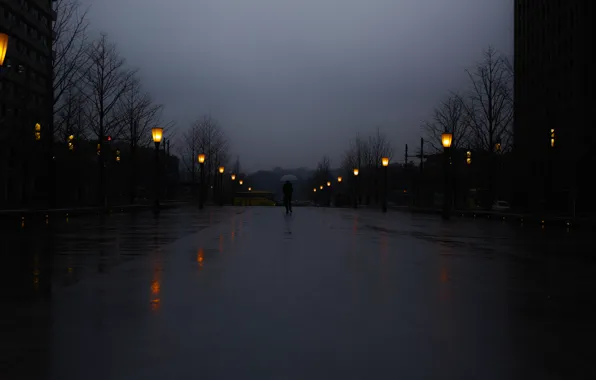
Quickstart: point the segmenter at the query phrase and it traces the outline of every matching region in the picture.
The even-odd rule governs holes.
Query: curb
[[[451,213],[452,217],[466,218],[481,219],[506,222],[513,222],[522,224],[531,224],[545,226],[552,226],[568,228],[589,227],[591,223],[587,220],[575,219],[571,217],[549,216],[544,216],[529,214],[500,213],[498,212],[478,210],[474,211],[466,210],[456,210]],[[390,207],[390,209],[403,212],[417,213],[437,215],[441,215],[442,210],[438,209],[418,209],[406,207]]]
[[[0,210],[0,221],[20,219],[26,218],[28,220],[41,220],[46,219],[51,216],[56,216],[69,217],[94,215],[117,213],[121,213],[145,211],[154,209],[152,204],[138,204],[136,205],[116,205],[104,207],[87,207],[73,208],[47,209],[10,210]],[[160,210],[175,208],[184,205],[186,205],[190,202],[165,202],[160,205]]]

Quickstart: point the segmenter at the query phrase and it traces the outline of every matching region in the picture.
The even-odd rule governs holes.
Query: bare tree
[[[387,157],[391,159],[393,154],[393,150],[389,141],[386,135],[379,130],[381,129],[377,127],[376,132],[374,135],[369,136],[367,153],[368,157],[368,166],[378,168],[381,163],[382,157]]]
[[[469,122],[467,118],[463,98],[458,94],[451,94],[436,108],[434,109],[431,121],[427,121],[423,126],[427,138],[426,141],[433,151],[438,152],[443,151],[442,142],[442,133],[447,132],[452,133],[452,148],[457,149],[467,144],[469,131]]]
[[[473,72],[467,71],[472,85],[468,99],[463,103],[465,112],[470,125],[470,137],[474,149],[494,153],[497,149],[505,151],[512,147],[513,97],[512,84],[513,80],[511,66],[506,58],[502,56],[493,48],[489,47],[484,53],[484,60],[478,64]]]
[[[330,158],[326,155],[324,155],[317,165],[317,172],[320,173],[325,176],[325,180],[329,177],[330,173],[331,162]]]
[[[190,180],[194,183],[196,179],[195,175],[196,171],[197,160],[198,154],[203,153],[198,150],[200,150],[199,141],[199,123],[195,122],[182,134],[182,141],[180,147],[179,153],[181,157],[181,162],[183,167],[183,171],[190,175]]]
[[[161,117],[163,109],[162,105],[154,103],[149,93],[144,91],[138,78],[131,78],[126,92],[123,93],[117,107],[116,112],[118,119],[122,126],[123,132],[119,135],[120,139],[130,144],[131,148],[142,147],[146,147],[152,142],[151,133],[151,128],[159,126],[163,127]]]
[[[377,127],[375,134],[369,136],[366,153],[367,155],[367,171],[363,173],[369,180],[369,184],[373,185],[372,191],[374,194],[375,203],[379,201],[380,186],[380,174],[379,170],[383,156],[391,159],[393,151],[388,139],[385,134],[381,133],[380,128]],[[370,200],[370,188],[367,197],[368,202]]]
[[[57,15],[57,19],[53,24],[54,40],[52,62],[53,73],[54,115],[60,117],[64,107],[72,107],[72,98],[64,99],[72,94],[72,90],[84,74],[84,69],[90,58],[86,50],[88,46],[87,37],[87,30],[89,23],[87,18],[88,10],[81,10],[81,3],[77,0],[56,0],[53,5]],[[59,135],[61,131],[57,131]]]
[[[133,77],[130,81],[127,91],[123,93],[115,110],[123,129],[120,139],[128,143],[130,151],[129,161],[129,200],[131,204],[135,202],[137,182],[137,159],[138,147],[143,147],[148,146],[151,142],[151,130],[153,127],[162,126],[161,115],[163,109],[162,105],[155,104],[148,93],[143,91],[139,78]]]
[[[513,97],[513,72],[509,61],[498,53],[494,48],[490,47],[484,52],[484,60],[478,64],[473,72],[467,71],[472,85],[469,97],[464,103],[465,111],[470,123],[470,138],[474,149],[488,153],[488,167],[486,171],[488,178],[488,187],[493,201],[496,196],[495,176],[496,168],[496,154],[512,149]]]
[[[230,158],[229,153],[229,143],[227,137],[220,124],[214,118],[207,114],[199,123],[199,147],[206,155],[206,168],[209,178],[212,174],[215,177],[218,172],[219,166],[225,166]]]
[[[97,138],[100,149],[98,157],[99,179],[98,193],[100,204],[106,204],[107,200],[105,196],[105,159],[104,138],[111,135],[115,137],[120,136],[124,128],[120,115],[116,112],[116,108],[123,95],[130,88],[134,71],[125,69],[125,61],[118,53],[115,45],[109,42],[106,35],[102,34],[99,39],[93,42],[87,50],[89,62],[89,67],[85,70],[83,78],[84,93],[90,105],[89,110],[90,131]]]
[[[316,170],[310,180],[310,188],[316,188],[318,192],[323,185],[324,192],[319,192],[316,194],[317,198],[325,201],[326,202],[331,202],[330,193],[327,188],[326,183],[332,180],[331,175],[331,162],[330,158],[325,154],[317,164]]]
[[[183,140],[179,151],[182,157],[182,164],[185,171],[190,174],[191,180],[195,180],[197,156],[201,153],[206,155],[204,167],[206,184],[212,184],[217,186],[216,177],[217,179],[219,166],[226,166],[229,162],[230,158],[229,149],[229,141],[223,129],[216,119],[209,115],[206,115],[193,123],[183,134]]]
[[[62,105],[54,120],[56,128],[57,137],[64,142],[71,142],[70,138],[72,135],[72,143],[75,144],[86,139],[88,131],[86,127],[86,108],[88,105],[85,95],[76,87],[69,87],[63,95]]]

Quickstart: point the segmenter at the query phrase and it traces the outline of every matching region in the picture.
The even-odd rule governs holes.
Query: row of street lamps
[[[451,212],[451,188],[450,184],[451,176],[451,160],[450,151],[453,138],[452,133],[446,132],[442,134],[441,139],[444,150],[444,181],[445,179],[443,206],[443,211],[442,215],[445,220],[449,219]],[[382,205],[382,211],[387,213],[388,189],[388,168],[390,160],[389,157],[382,157],[381,162],[383,168],[384,182],[384,193]],[[354,200],[353,207],[358,208],[358,182],[359,168],[354,168],[353,170],[354,180]],[[467,151],[467,163],[471,164],[471,153]],[[337,178],[338,183],[342,183],[342,178],[341,176]],[[331,182],[327,181],[327,187],[331,187]],[[312,189],[314,193],[318,192],[316,187]],[[320,190],[324,190],[324,185],[320,185]]]
[[[204,165],[206,160],[206,156],[203,152],[197,155],[197,160],[199,164],[200,174],[199,202],[199,209],[203,209],[205,196],[204,189]],[[224,203],[224,183],[223,178],[225,171],[225,166],[219,166],[218,171],[220,175],[218,179],[219,181],[219,201],[221,207]],[[237,174],[235,173],[231,173],[230,178],[232,182],[236,182]],[[238,184],[242,186],[244,182],[242,179],[238,179]],[[252,191],[252,187],[248,187],[248,192]]]
[[[382,157],[381,162],[383,168],[384,176],[384,194],[382,207],[382,211],[385,212],[387,211],[388,185],[388,168],[390,160],[389,157]],[[359,168],[353,168],[354,184],[354,198],[353,207],[356,208],[358,207],[358,184]],[[338,175],[337,180],[338,184],[341,184],[344,178]],[[331,182],[329,181],[326,183],[327,187],[331,187]],[[322,184],[319,189],[321,191],[326,187]],[[317,187],[313,188],[313,193],[317,193]]]

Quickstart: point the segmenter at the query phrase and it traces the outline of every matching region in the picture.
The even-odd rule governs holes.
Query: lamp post
[[[223,176],[225,169],[224,165],[219,167],[220,181],[220,206],[223,206],[224,202],[224,185]]]
[[[387,212],[388,190],[388,172],[389,158],[387,157],[382,157],[382,163],[384,179],[384,195],[383,199],[382,210],[383,212]]]
[[[336,208],[337,207],[341,206],[342,202],[341,188],[341,184],[343,180],[342,176],[338,176],[337,179],[338,184],[336,196],[335,201]]]
[[[157,127],[152,128],[152,136],[155,146],[155,156],[154,179],[154,192],[155,190],[154,199],[154,210],[158,212],[160,207],[159,192],[159,146],[163,136],[163,128]]]
[[[354,199],[354,203],[353,207],[356,208],[358,208],[358,181],[359,169],[354,167],[353,172],[355,184],[354,187],[355,198]]]
[[[205,159],[206,157],[204,153],[199,153],[197,159],[199,164],[200,174],[199,196],[199,209],[203,209],[204,203],[204,167]]]
[[[443,209],[442,216],[444,220],[449,220],[451,212],[451,177],[450,173],[451,167],[451,161],[450,152],[453,136],[451,133],[446,132],[442,134],[442,143],[444,150],[444,190]]]
[[[234,173],[232,173],[230,177],[232,182],[232,206],[236,205],[235,204],[236,183],[236,174]]]

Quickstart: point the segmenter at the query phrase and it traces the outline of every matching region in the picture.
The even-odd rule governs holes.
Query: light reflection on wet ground
[[[53,234],[38,232],[23,240],[16,232],[2,243],[21,255],[9,263],[21,270],[4,270],[5,276],[31,286],[19,296],[3,288],[13,299],[18,315],[3,312],[4,320],[18,326],[9,342],[20,345],[20,364],[12,354],[13,374],[27,372],[36,378],[58,379],[271,378],[408,378],[551,379],[596,377],[590,354],[596,333],[592,323],[596,309],[593,274],[596,264],[587,235],[556,229],[532,228],[492,222],[455,219],[447,224],[434,217],[395,213],[381,214],[370,210],[298,209],[289,217],[277,208],[248,208],[243,214],[226,208],[216,209],[209,215],[180,211],[162,215],[158,220],[145,216],[118,216],[101,225],[95,222],[55,229]],[[47,298],[42,291],[50,272],[53,298]],[[48,247],[56,247],[53,261],[47,262]],[[25,302],[26,295],[38,294],[38,303]],[[8,323],[2,324],[1,333],[9,332]],[[17,275],[26,267],[26,275]]]

